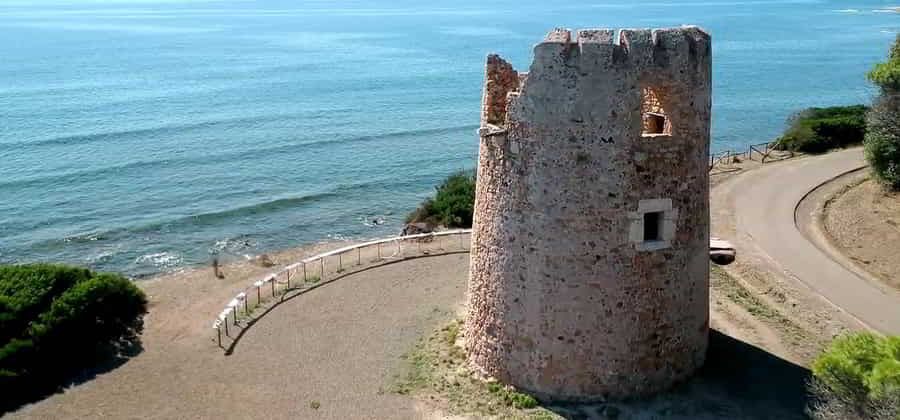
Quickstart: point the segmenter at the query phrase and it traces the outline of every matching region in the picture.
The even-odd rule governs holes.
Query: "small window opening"
[[[670,125],[663,104],[664,95],[657,89],[646,87],[642,89],[641,116],[642,114],[642,135],[646,136],[663,135],[670,134]]]
[[[663,134],[665,127],[666,119],[664,115],[651,113],[648,113],[644,115],[643,127],[644,127],[644,135],[651,134]]]
[[[658,241],[662,240],[661,233],[661,226],[663,218],[663,212],[648,212],[643,215],[643,241]]]

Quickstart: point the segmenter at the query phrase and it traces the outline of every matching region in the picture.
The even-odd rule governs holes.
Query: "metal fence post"
[[[274,277],[271,282],[272,287],[271,288],[273,298],[276,295],[275,290],[275,286],[276,280]]]
[[[339,272],[343,271],[342,264],[342,253],[340,253],[338,254],[339,260],[339,265],[338,272]]]
[[[320,280],[324,280],[325,278],[325,264],[324,257],[323,257],[321,258],[320,259],[321,270],[320,273]]]
[[[359,247],[357,248],[358,254],[358,261],[357,265],[361,265],[361,247]]]
[[[381,243],[380,241],[377,245],[377,253],[379,261],[382,257],[381,248]]]
[[[288,290],[290,288],[290,284],[291,276],[290,268],[289,267],[286,271],[287,279],[287,286]]]
[[[303,274],[304,282],[307,282],[308,280],[307,275],[307,271],[306,262],[303,262]]]

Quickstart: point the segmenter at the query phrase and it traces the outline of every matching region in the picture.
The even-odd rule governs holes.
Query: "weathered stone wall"
[[[534,48],[534,60],[526,76],[495,55],[487,59],[466,331],[466,346],[470,363],[478,371],[543,397],[568,400],[588,400],[650,394],[690,375],[704,361],[708,332],[708,246],[709,216],[707,160],[710,129],[711,81],[710,36],[696,27],[656,30],[583,30],[574,39],[568,30],[556,30]],[[643,113],[651,108],[667,117],[665,134],[644,135]],[[645,87],[657,92],[651,105],[643,102]],[[643,223],[657,223],[649,214],[658,211],[658,225],[648,231]]]

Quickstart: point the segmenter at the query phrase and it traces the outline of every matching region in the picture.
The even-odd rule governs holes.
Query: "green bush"
[[[900,190],[900,95],[884,95],[875,102],[868,116],[868,131],[865,138],[864,146],[866,158],[871,167],[873,173],[878,180],[889,189]]]
[[[435,196],[426,200],[414,211],[407,218],[407,223],[423,222],[432,225],[442,225],[448,227],[468,228],[472,226],[475,192],[475,177],[473,172],[465,171],[450,175],[441,185],[437,187]]]
[[[793,115],[788,121],[789,127],[777,141],[776,148],[783,150],[789,150],[808,153],[822,153],[835,148],[839,148],[861,143],[864,138],[866,127],[866,112],[868,108],[863,105],[853,105],[822,108],[810,108]]]
[[[900,35],[898,35],[891,49],[887,62],[876,64],[874,68],[868,73],[868,79],[877,85],[883,90],[892,91],[896,91],[900,90]]]
[[[813,362],[812,369],[816,384],[812,389],[819,402],[813,411],[822,413],[826,412],[836,417],[859,418],[895,418],[900,414],[900,337],[885,338],[869,333],[859,333],[841,337],[835,340],[828,349]],[[820,415],[821,418],[832,418]]]
[[[519,409],[529,409],[537,407],[538,401],[530,395],[516,391],[512,388],[498,383],[488,383],[488,390],[499,397],[507,406]]]
[[[869,79],[878,85],[881,89],[881,93],[868,115],[867,122],[867,133],[865,137],[865,154],[875,176],[879,181],[887,187],[894,190],[900,190],[900,35],[893,46],[888,62],[879,64],[869,73]]]
[[[0,407],[0,412],[51,390],[65,381],[74,374],[131,349],[136,345],[147,303],[145,296],[130,280],[118,275],[92,272],[86,269],[58,265],[37,264],[33,265],[0,266],[0,391],[5,397]]]

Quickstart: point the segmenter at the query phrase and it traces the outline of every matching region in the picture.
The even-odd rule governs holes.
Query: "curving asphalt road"
[[[833,260],[803,236],[795,221],[795,208],[808,193],[837,176],[865,165],[861,148],[857,148],[823,155],[779,163],[742,175],[716,188],[729,190],[735,218],[735,230],[746,234],[755,245],[766,254],[788,275],[794,277],[835,305],[874,329],[887,334],[900,334],[900,295],[880,288]],[[897,244],[884,244],[884,246],[897,246]]]

